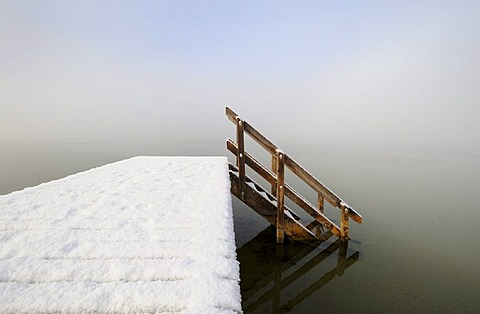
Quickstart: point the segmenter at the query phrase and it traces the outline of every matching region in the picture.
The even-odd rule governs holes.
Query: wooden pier
[[[278,243],[283,243],[285,235],[293,240],[322,242],[335,235],[339,238],[322,256],[339,249],[339,263],[334,273],[339,274],[356,260],[356,256],[346,259],[346,245],[349,238],[349,219],[362,224],[362,216],[301,166],[293,159],[230,109],[226,107],[226,116],[236,125],[236,141],[227,140],[227,149],[236,156],[236,165],[229,164],[226,157],[138,157],[107,165],[0,197],[0,313],[54,312],[58,313],[81,312],[109,313],[116,312],[152,312],[223,313],[242,312],[239,282],[239,269],[234,238],[231,192],[274,226]],[[315,206],[286,182],[285,173],[288,169],[315,191],[318,198]],[[245,133],[271,154],[271,164],[267,168],[245,150]],[[303,224],[297,214],[285,204],[285,198],[289,198],[314,219]],[[340,211],[340,226],[327,217],[324,210],[325,200]],[[310,268],[312,264],[282,281],[280,270],[274,285],[279,289]],[[268,183],[266,189],[246,175],[247,165]],[[310,295],[306,293],[299,296],[292,304]],[[323,278],[317,285],[324,285]],[[254,305],[268,297],[269,293]]]
[[[236,259],[231,198],[226,157],[137,157],[97,168],[0,197],[0,313],[177,313],[241,313],[239,278],[239,266]]]
[[[344,201],[318,180],[287,154],[279,148],[227,106],[225,115],[236,125],[236,144],[232,139],[227,139],[227,149],[236,156],[236,165],[229,164],[232,193],[277,228],[276,238],[278,243],[283,243],[285,234],[293,240],[304,241],[323,240],[327,235],[323,232],[324,228],[345,242],[349,239],[349,218],[360,224],[362,223],[362,216]],[[312,204],[285,182],[285,169],[288,169],[302,180],[318,194],[317,206]],[[271,155],[271,165],[270,169],[263,165],[245,150],[245,133],[249,136]],[[305,226],[299,220],[299,216],[284,204],[285,196],[291,200],[314,219]],[[325,200],[334,207],[340,209],[340,226],[338,226],[324,214],[324,204]],[[248,166],[264,179],[272,187],[269,192],[246,175],[246,166]]]

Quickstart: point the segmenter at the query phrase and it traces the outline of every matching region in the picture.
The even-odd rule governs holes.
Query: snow
[[[229,176],[226,157],[137,157],[107,165],[0,197],[0,313],[57,312],[104,312],[238,313],[242,311],[239,283],[239,265],[236,258]]]

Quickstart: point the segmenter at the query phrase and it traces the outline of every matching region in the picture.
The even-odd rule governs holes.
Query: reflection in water
[[[345,270],[356,262],[359,258],[359,251],[355,252],[347,257],[348,242],[337,241],[329,241],[313,244],[307,244],[296,242],[289,242],[284,245],[278,245],[271,239],[275,239],[275,227],[269,226],[250,241],[237,250],[237,257],[240,263],[242,299],[242,307],[246,313],[263,313],[271,306],[271,313],[282,313],[290,311],[319,289],[328,283],[337,276],[342,276]],[[338,251],[336,258],[334,253]]]
[[[285,256],[279,263],[285,271],[280,274],[284,282],[275,300],[279,302],[274,311],[289,311],[288,306],[292,308],[291,313],[316,313],[320,310],[330,313],[477,313],[480,306],[480,275],[478,264],[480,257],[480,195],[477,188],[480,184],[480,153],[477,147],[465,150],[443,144],[439,149],[409,146],[402,148],[387,147],[380,149],[368,145],[357,148],[331,145],[302,147],[301,143],[292,142],[285,146],[307,168],[349,199],[367,218],[362,226],[352,225],[354,236],[361,241],[362,260],[346,271],[343,277],[336,276],[336,271],[329,272],[337,266],[338,249],[320,263],[314,258],[331,245],[333,238],[314,248],[295,243],[293,250],[290,243],[285,246]],[[185,142],[175,136],[168,142],[149,139],[145,141],[100,143],[3,143],[0,150],[0,194],[4,194],[111,162],[139,155],[226,155],[222,134],[220,141],[211,138],[208,142]],[[238,251],[241,268],[241,285],[244,292],[244,310],[257,313],[272,312],[273,290],[261,305],[259,299],[274,287],[275,267],[275,235],[273,230],[264,240],[252,240]],[[235,237],[239,248],[267,225],[263,218],[234,198]],[[284,280],[312,260],[316,265],[287,286]],[[355,241],[350,239],[346,263],[356,259],[351,249],[357,247]],[[309,186],[297,185],[297,191],[315,200],[316,195],[309,195]],[[292,257],[292,251],[298,252],[303,248],[307,250]],[[324,287],[320,289],[313,284],[317,281]],[[289,302],[306,290],[295,302]]]

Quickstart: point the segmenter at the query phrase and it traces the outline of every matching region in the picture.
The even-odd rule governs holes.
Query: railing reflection
[[[337,276],[342,276],[345,270],[359,260],[359,251],[355,252],[347,257],[348,241],[328,241],[328,235],[326,241],[315,244],[306,244],[292,241],[284,245],[275,243],[271,240],[276,228],[269,226],[254,238],[237,250],[237,256],[240,263],[242,298],[242,307],[246,313],[263,312],[271,303],[272,313],[283,313],[291,310],[329,282]],[[282,299],[282,290],[289,290],[288,296],[294,295],[294,297]],[[329,267],[326,272],[316,269],[328,267],[332,263],[336,264],[334,268]],[[338,251],[336,262],[332,254]],[[292,288],[297,292],[291,293]]]

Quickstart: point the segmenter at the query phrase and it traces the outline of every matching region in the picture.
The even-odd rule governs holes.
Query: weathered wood
[[[317,206],[319,210],[323,215],[324,213],[324,198],[319,192],[317,202]]]
[[[325,198],[332,206],[340,208],[342,202],[346,205],[335,193],[334,193],[312,175],[295,161],[287,155],[285,155],[285,165],[308,185]],[[363,219],[361,215],[357,213],[354,209],[347,205],[348,213],[351,218],[358,223],[361,224]]]
[[[252,180],[250,183],[253,184],[258,191],[265,191],[264,196],[268,198],[272,203],[273,205],[276,201],[276,199],[274,196],[267,192],[259,185]],[[288,211],[292,216],[295,220],[300,220],[300,217],[296,212],[289,208],[285,206],[285,211]],[[229,170],[238,173],[238,169],[236,167],[229,163]],[[248,160],[249,156],[249,154],[245,152],[246,160]]]
[[[321,223],[325,227],[337,236],[340,237],[340,228],[337,226],[329,219],[316,209],[314,205],[313,205],[304,198],[296,191],[287,184],[284,184],[285,195],[315,219]],[[277,184],[276,175],[263,166],[262,164],[247,152],[245,152],[245,156],[246,164],[272,185]],[[227,149],[236,155],[238,151],[237,146],[233,141],[227,139]]]
[[[332,206],[340,208],[340,203],[343,202],[339,197],[309,173],[295,161],[287,155],[285,155],[285,163],[287,167],[318,193],[320,193]],[[244,121],[244,129],[247,134],[265,149],[274,157],[278,148],[273,142],[272,142],[265,137],[248,123]],[[363,220],[362,216],[349,206],[348,207],[348,212],[350,217],[357,223],[361,224]],[[236,124],[236,120],[238,116],[235,112],[228,107],[226,107],[226,115],[232,122]]]
[[[244,121],[244,128],[246,133],[260,145],[265,149],[273,156],[275,156],[277,148],[278,147],[274,144],[264,136],[248,123]],[[226,114],[229,119],[230,120],[234,123],[236,124],[236,120],[238,116],[234,111],[227,107],[226,110]]]
[[[258,190],[252,187],[253,183],[246,175],[245,195],[245,199],[240,199],[239,189],[238,171],[230,171],[231,193],[241,200],[273,225],[276,226],[277,212],[277,205],[264,196],[268,192],[262,189]],[[289,208],[285,206],[284,217],[284,230],[287,236],[297,241],[309,241],[316,240],[316,236],[312,233],[296,220],[290,212]],[[232,165],[228,165],[232,170],[237,168]]]
[[[313,220],[312,222],[307,225],[306,226],[307,229],[313,232],[320,241],[325,241],[332,237],[334,235],[330,230],[325,232],[324,228],[323,230],[323,225],[317,220]]]
[[[276,159],[277,169],[277,183],[276,187],[277,205],[277,225],[276,223],[277,231],[277,243],[283,243],[284,239],[284,155],[282,151],[277,151]]]
[[[247,152],[245,152],[245,160],[246,164],[266,180],[273,186],[275,186],[275,193],[276,191],[276,176],[275,174],[276,170],[276,166],[273,172],[268,169],[264,166],[254,157]],[[227,149],[231,152],[236,155],[238,151],[238,147],[231,139],[227,139]],[[275,159],[276,161],[276,156]]]
[[[307,225],[306,226],[307,229],[311,231],[315,229],[316,227],[320,226],[320,223],[318,221],[314,220],[312,222]]]
[[[289,156],[287,154],[285,157],[285,163],[288,168],[308,185],[318,193],[320,193],[332,206],[339,207],[342,200],[337,196],[323,184],[319,181],[312,175]]]
[[[334,193],[291,158],[279,150],[275,144],[274,144],[249,124],[241,119],[235,112],[226,106],[226,114],[229,120],[236,124],[237,128],[237,145],[230,140],[227,140],[227,148],[237,156],[240,198],[244,199],[245,180],[245,164],[248,165],[270,183],[272,196],[268,196],[271,201],[277,196],[277,218],[274,224],[277,228],[277,242],[283,242],[284,217],[280,212],[284,212],[284,196],[288,197],[334,234],[344,240],[348,240],[349,226],[349,218],[360,224],[363,220],[362,216],[349,206]],[[285,165],[295,174],[318,193],[317,207],[313,206],[298,193],[288,186],[284,181],[284,173]],[[244,151],[244,134],[245,132],[272,155],[271,166],[271,170],[266,168],[254,158]],[[341,224],[340,228],[324,216],[324,201],[326,200],[334,207],[340,208],[341,212]],[[282,158],[282,165],[278,164]]]
[[[351,207],[347,205],[347,209],[348,211],[349,217],[353,219],[356,223],[361,224],[362,224],[363,220],[363,217],[352,208]]]
[[[277,161],[276,156],[271,156],[271,170],[272,172],[276,172],[277,166]],[[276,183],[271,183],[271,190],[273,195],[276,196],[276,192],[277,186],[276,188]]]
[[[340,232],[341,230],[340,238],[345,241],[348,241],[349,239],[349,215],[347,207],[342,203],[340,208],[341,212],[341,217]]]
[[[244,140],[244,124],[242,120],[237,116],[236,122],[237,126],[236,131],[236,137],[238,145],[237,154],[237,166],[239,170],[239,181],[240,195],[242,199],[244,197],[245,183],[245,163]]]

